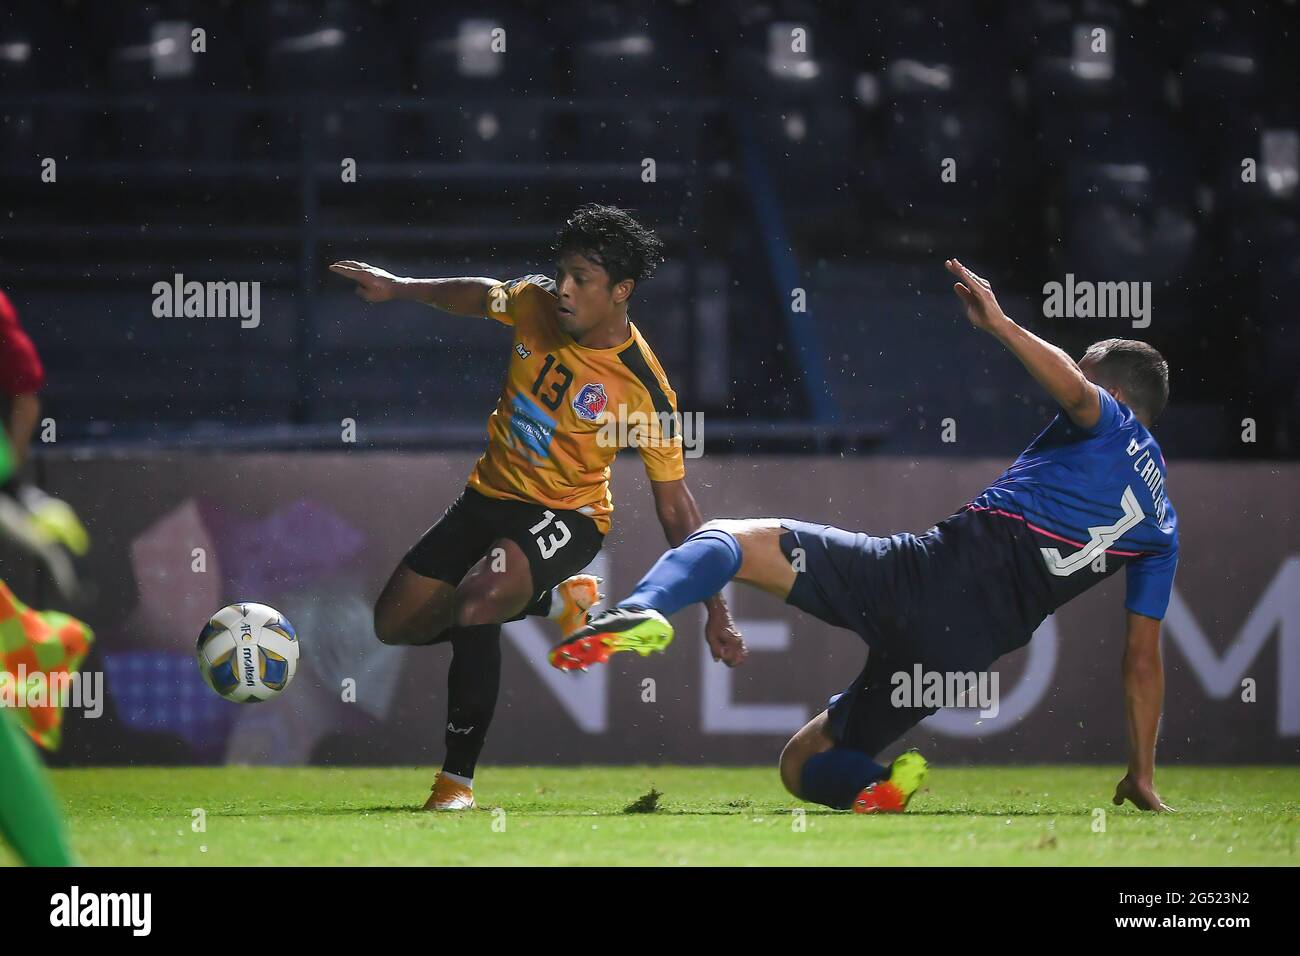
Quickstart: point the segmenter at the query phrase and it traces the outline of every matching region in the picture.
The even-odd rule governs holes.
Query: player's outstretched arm
[[[489,291],[498,284],[498,280],[481,277],[427,279],[396,276],[383,269],[363,262],[344,260],[330,265],[330,271],[356,282],[356,294],[366,302],[377,303],[394,300],[416,301],[456,315],[479,317],[487,317]]]
[[[657,515],[669,544],[675,548],[703,524],[703,519],[684,478],[672,481],[651,481]],[[744,662],[747,652],[743,639],[721,594],[717,594],[705,601],[707,617],[705,636],[714,660],[722,662],[731,667]]]
[[[1101,412],[1100,400],[1094,385],[1088,381],[1075,361],[1064,351],[1019,326],[1002,311],[987,280],[976,275],[955,259],[945,260],[945,268],[960,280],[954,286],[954,291],[963,304],[968,319],[973,326],[994,336],[1018,358],[1030,373],[1046,390],[1075,424],[1085,429],[1097,425]]]
[[[1164,695],[1164,677],[1160,646],[1161,621],[1128,611],[1126,646],[1123,663],[1129,755],[1128,773],[1117,785],[1113,801],[1116,806],[1128,800],[1140,809],[1162,812],[1173,811],[1160,798],[1153,785],[1156,740]]]

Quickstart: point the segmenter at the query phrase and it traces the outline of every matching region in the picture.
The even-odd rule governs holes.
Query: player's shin
[[[448,673],[448,719],[445,738],[446,750],[443,771],[472,779],[494,713],[498,695],[501,670],[500,625],[493,624],[452,629],[453,658]]]
[[[621,607],[651,608],[668,617],[690,604],[706,600],[721,591],[739,571],[742,563],[742,550],[734,536],[722,530],[704,529],[691,534],[680,546],[663,554],[628,597],[619,603]]]

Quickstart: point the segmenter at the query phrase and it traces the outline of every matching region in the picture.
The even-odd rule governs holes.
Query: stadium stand
[[[1009,453],[996,435],[1019,435],[1040,407],[1028,384],[1004,394],[1001,366],[957,369],[924,357],[939,335],[965,335],[937,262],[954,253],[994,274],[1027,319],[1076,351],[1095,338],[1127,333],[1121,322],[1040,318],[1043,284],[1065,276],[1152,282],[1154,321],[1145,333],[1173,362],[1174,399],[1162,444],[1171,455],[1300,455],[1299,340],[1292,305],[1300,288],[1300,137],[1294,86],[1295,4],[1139,4],[1117,0],[904,0],[882,12],[850,2],[423,3],[405,0],[102,3],[18,1],[0,9],[0,168],[5,226],[0,232],[0,283],[20,309],[49,366],[49,406],[71,441],[304,442],[353,415],[396,442],[473,445],[500,381],[502,338],[494,328],[439,321],[416,309],[366,310],[324,268],[344,256],[429,275],[547,271],[549,236],[568,208],[591,199],[629,205],[658,227],[668,243],[669,264],[639,292],[633,313],[668,366],[684,408],[709,412],[725,438],[754,447],[870,447],[935,454],[936,415],[945,408],[978,409],[983,425],[965,430],[960,454]],[[180,272],[188,278],[262,282],[261,325],[153,317],[151,286]],[[1237,436],[1243,416],[1260,420],[1260,442],[1243,446]],[[43,159],[57,161],[57,184],[40,181]],[[340,162],[357,161],[357,183],[341,182]],[[1256,161],[1257,182],[1242,181],[1244,159]],[[940,182],[945,161],[955,161],[956,182]],[[193,28],[205,30],[206,49],[192,50]]]

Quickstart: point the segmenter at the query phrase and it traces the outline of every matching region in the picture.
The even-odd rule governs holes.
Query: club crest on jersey
[[[605,409],[608,403],[608,396],[603,385],[599,383],[589,384],[583,386],[573,401],[572,405],[580,418],[589,421],[595,421]]]

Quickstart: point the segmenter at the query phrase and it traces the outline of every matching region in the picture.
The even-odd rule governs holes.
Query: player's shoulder
[[[631,342],[617,354],[619,359],[635,379],[650,393],[652,398],[658,393],[671,392],[671,386],[665,370],[647,341],[633,324]]]
[[[554,314],[558,301],[555,281],[549,277],[538,274],[530,274],[502,282],[496,289],[501,291],[489,293],[489,300],[504,293],[506,304],[505,310],[515,327],[531,328],[536,323],[548,326],[554,323]]]
[[[658,436],[666,441],[651,444],[677,463],[664,470],[657,470],[651,473],[652,480],[676,480],[682,476],[681,427],[677,409],[677,400],[661,364],[640,332],[632,325],[631,342],[617,353],[625,371],[625,376],[640,396],[633,405],[640,413],[651,414],[658,423]],[[648,449],[642,448],[643,457]]]
[[[553,278],[538,274],[530,274],[506,281],[503,285],[511,294],[543,294],[553,299],[557,297],[556,284]]]

